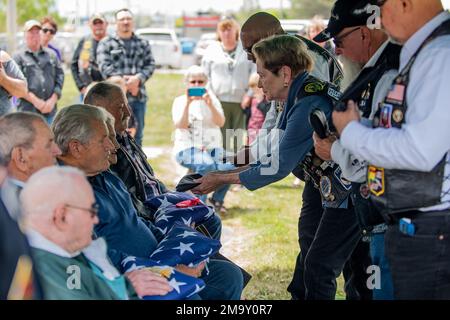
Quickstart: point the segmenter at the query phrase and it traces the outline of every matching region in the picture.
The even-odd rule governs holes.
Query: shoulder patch
[[[307,93],[315,93],[320,92],[324,90],[326,84],[323,82],[317,81],[313,81],[315,82],[310,82],[305,85],[304,90]]]
[[[328,89],[328,93],[327,91],[328,96],[335,100],[340,100],[340,99],[342,95],[342,93],[330,86]]]

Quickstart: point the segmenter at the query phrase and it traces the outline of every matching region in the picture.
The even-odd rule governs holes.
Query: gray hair
[[[14,148],[17,147],[31,148],[36,136],[36,132],[34,124],[36,121],[40,121],[47,126],[45,119],[41,116],[35,113],[25,112],[17,112],[8,114],[0,118],[0,164],[5,165],[6,166],[11,160],[11,155]]]
[[[89,105],[79,104],[67,107],[61,110],[57,115],[52,125],[52,129],[54,133],[56,143],[62,151],[62,155],[66,155],[69,150],[69,143],[73,140],[77,140],[83,144],[87,144],[92,137],[93,131],[93,125],[96,121],[107,122],[107,115],[99,108]]]
[[[98,108],[104,113],[105,119],[105,123],[113,128],[115,127],[115,119],[113,115],[105,109],[101,108]]]
[[[60,203],[65,202],[77,196],[78,187],[74,181],[78,179],[81,179],[87,182],[85,174],[80,169],[68,166],[51,166],[39,170],[30,177],[20,195],[20,201],[22,205],[22,211],[26,217],[34,213],[43,213],[44,211],[48,214],[52,213],[53,209]],[[58,196],[54,197],[56,191]]]
[[[197,76],[201,76],[208,80],[208,78],[206,72],[203,67],[197,65],[193,65],[187,69],[184,80],[187,83],[191,77]]]

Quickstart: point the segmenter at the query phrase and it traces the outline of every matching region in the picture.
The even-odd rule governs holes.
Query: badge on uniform
[[[379,122],[379,127],[387,128],[391,128],[392,127],[391,122],[391,118],[393,110],[393,106],[390,104],[384,103],[381,110]]]
[[[330,178],[326,176],[322,176],[320,180],[320,191],[324,199],[328,201],[332,201],[334,200],[334,196],[332,193],[332,184]]]
[[[402,110],[400,109],[395,109],[392,114],[392,120],[396,123],[398,124],[402,122],[404,118],[404,114]]]
[[[323,90],[325,86],[325,83],[317,81],[318,82],[311,82],[306,85],[304,90],[308,93],[314,93],[319,92]]]
[[[370,192],[368,185],[366,183],[362,183],[364,184],[361,184],[359,191],[362,198],[367,200],[368,198],[369,200]]]
[[[370,192],[376,196],[380,196],[384,194],[385,190],[385,181],[384,168],[381,168],[373,166],[369,166],[368,169],[368,178],[367,176],[368,185]]]
[[[394,84],[391,91],[388,94],[386,98],[387,101],[395,102],[403,104],[405,93],[405,85],[401,84]]]

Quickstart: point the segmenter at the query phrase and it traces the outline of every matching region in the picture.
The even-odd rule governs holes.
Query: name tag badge
[[[384,168],[381,168],[373,166],[369,166],[368,169],[368,184],[370,192],[376,196],[380,196],[384,194],[385,190],[385,183]]]

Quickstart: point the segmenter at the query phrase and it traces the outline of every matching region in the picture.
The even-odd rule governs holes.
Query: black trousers
[[[450,211],[444,212],[424,213],[410,218],[415,227],[415,234],[410,236],[400,232],[398,223],[389,225],[385,235],[385,251],[391,268],[394,291],[394,298],[399,300],[420,299],[450,299]]]
[[[303,300],[308,299],[334,299],[336,292],[336,279],[340,274],[361,239],[361,234],[358,222],[353,208],[347,209],[323,209],[319,191],[308,181],[302,195],[302,207],[298,225],[300,253],[297,258],[294,274],[288,289],[293,299]],[[356,294],[359,288],[365,287],[367,277],[362,277],[360,273],[352,278],[353,270],[366,270],[362,263],[367,264],[367,259],[361,257],[369,257],[368,247],[364,250],[359,250],[353,257],[354,261],[346,276],[353,279],[345,285],[348,297],[363,297],[366,293]]]

